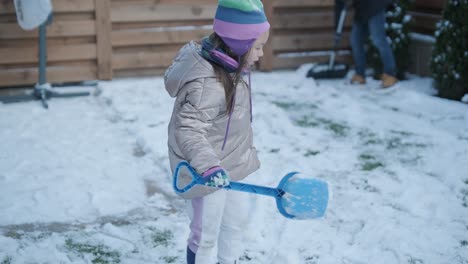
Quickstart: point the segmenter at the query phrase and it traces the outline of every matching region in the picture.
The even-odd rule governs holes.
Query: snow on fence
[[[210,33],[212,21],[218,0],[52,0],[54,9],[54,19],[52,24],[47,27],[48,45],[48,60],[47,75],[48,81],[54,83],[71,82],[96,79],[107,80],[117,77],[152,75],[161,74],[170,64],[178,49],[185,43],[193,39],[198,39]],[[259,63],[259,69],[266,70],[295,67],[301,64],[327,60],[328,54],[324,52],[330,50],[333,44],[334,18],[334,0],[264,0],[265,10],[272,25],[271,38],[265,49],[265,55]],[[17,23],[12,0],[0,0],[0,87],[10,86],[29,85],[36,83],[38,78],[37,62],[38,58],[38,31],[23,31]],[[352,17],[348,16],[338,58],[338,60],[349,62],[349,34]],[[418,0],[425,6],[437,5],[440,0]]]

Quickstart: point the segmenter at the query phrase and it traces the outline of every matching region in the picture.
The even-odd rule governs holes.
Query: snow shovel
[[[323,217],[327,208],[329,197],[328,183],[320,179],[303,177],[301,173],[295,172],[290,172],[282,178],[277,188],[274,188],[230,181],[230,184],[221,188],[275,197],[277,206],[280,213],[284,216],[291,219],[313,219]],[[183,193],[188,191],[196,185],[206,185],[206,179],[196,172],[187,161],[181,161],[177,166],[174,172],[173,183],[173,187],[177,193]],[[180,171],[185,166],[192,176],[192,181],[182,188],[177,187],[178,178]]]
[[[348,5],[345,5],[341,11],[339,21],[336,29],[333,49],[330,56],[328,64],[324,63],[321,63],[314,66],[307,72],[307,77],[311,77],[315,79],[331,79],[344,78],[348,71],[348,65],[344,64],[335,64],[336,54],[339,45],[341,41],[343,27],[348,10]]]

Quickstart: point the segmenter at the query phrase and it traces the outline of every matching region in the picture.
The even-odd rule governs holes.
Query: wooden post
[[[110,0],[95,0],[96,32],[97,46],[97,50],[98,78],[102,80],[108,80],[112,79],[113,75],[112,64],[112,51],[111,34],[112,28],[110,14]]]
[[[265,13],[268,19],[271,26],[270,31],[269,39],[265,46],[264,47],[263,52],[264,50],[264,56],[260,59],[259,64],[260,70],[265,71],[271,71],[273,67],[273,42],[274,34],[273,27],[274,23],[273,18],[274,20],[273,11],[273,2],[277,0],[263,0],[263,2]]]

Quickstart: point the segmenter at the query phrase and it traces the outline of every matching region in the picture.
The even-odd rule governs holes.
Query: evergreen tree
[[[398,0],[386,12],[386,32],[388,37],[391,42],[390,44],[395,57],[397,70],[396,77],[403,80],[405,77],[405,73],[409,66],[410,61],[409,46],[410,42],[409,33],[409,26],[412,17],[406,13],[413,1],[414,0]],[[369,66],[374,69],[374,77],[377,78],[383,73],[383,66],[381,62],[380,56],[378,51],[369,39],[368,44],[368,55],[367,59]]]
[[[436,41],[432,56],[431,65],[432,74],[435,82],[435,86],[438,91],[439,96],[450,99],[459,100],[468,92],[468,0],[448,0],[447,4],[443,12],[443,19],[437,25],[437,29],[435,33]]]

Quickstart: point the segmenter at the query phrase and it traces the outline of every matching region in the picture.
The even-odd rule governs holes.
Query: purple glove
[[[221,188],[230,184],[230,180],[228,175],[226,171],[221,167],[219,166],[215,166],[202,173],[203,178],[206,186]]]

